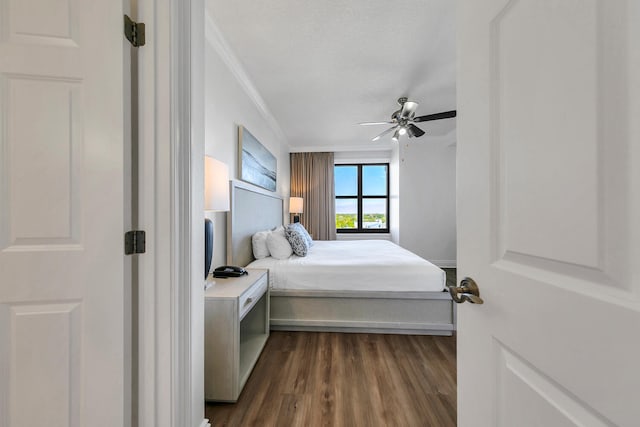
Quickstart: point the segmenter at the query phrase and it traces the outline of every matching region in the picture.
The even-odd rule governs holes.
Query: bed
[[[388,241],[316,241],[306,257],[293,256],[286,260],[278,260],[271,257],[255,260],[252,251],[251,236],[258,231],[268,230],[287,222],[283,212],[283,200],[277,195],[236,180],[231,182],[231,212],[227,220],[227,260],[228,264],[269,269],[271,308],[270,325],[273,330],[356,332],[451,335],[455,324],[453,303],[448,293],[444,292],[446,279],[443,271],[434,265]],[[372,254],[381,255],[377,260]]]
[[[431,263],[387,240],[350,240],[348,241],[315,241],[307,256],[299,257],[295,255],[283,260],[270,257],[255,260],[248,265],[249,268],[264,268],[270,270],[270,284],[272,290],[293,290],[338,291],[348,289],[354,291],[418,292],[422,291],[443,292],[446,279],[445,272]]]

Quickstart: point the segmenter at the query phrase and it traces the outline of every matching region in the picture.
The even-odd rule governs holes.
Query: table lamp
[[[205,156],[205,171],[204,175],[205,179],[204,186],[204,210],[207,212],[222,212],[230,210],[229,183],[229,173],[228,166],[222,162],[209,156]],[[214,241],[213,222],[209,219],[205,217],[205,279],[208,277],[213,257],[213,245]]]
[[[303,209],[303,198],[301,197],[290,197],[290,200],[289,211],[294,214],[293,222],[296,223],[300,222],[300,218],[299,214],[304,212]]]

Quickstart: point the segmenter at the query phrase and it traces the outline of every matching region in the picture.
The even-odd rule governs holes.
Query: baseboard
[[[438,325],[438,329],[404,329],[374,328],[364,327],[366,328],[343,327],[321,326],[312,326],[291,324],[277,325],[272,324],[269,330],[276,331],[289,331],[312,332],[326,332],[349,333],[393,334],[394,335],[422,335],[445,336],[451,336],[455,329],[455,325],[447,325],[442,330]]]

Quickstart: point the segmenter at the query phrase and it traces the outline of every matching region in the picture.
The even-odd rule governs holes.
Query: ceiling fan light
[[[407,129],[404,127],[400,127],[398,131],[399,135],[405,135],[407,133]]]
[[[392,139],[394,142],[398,142],[399,137],[399,133],[400,133],[399,129],[396,129],[396,130],[393,135],[392,138]]]

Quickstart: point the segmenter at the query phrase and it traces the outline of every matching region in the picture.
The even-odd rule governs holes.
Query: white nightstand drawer
[[[239,301],[239,315],[240,321],[246,315],[265,292],[266,292],[268,284],[267,275],[265,275],[257,281],[254,286],[253,286],[240,296]]]

